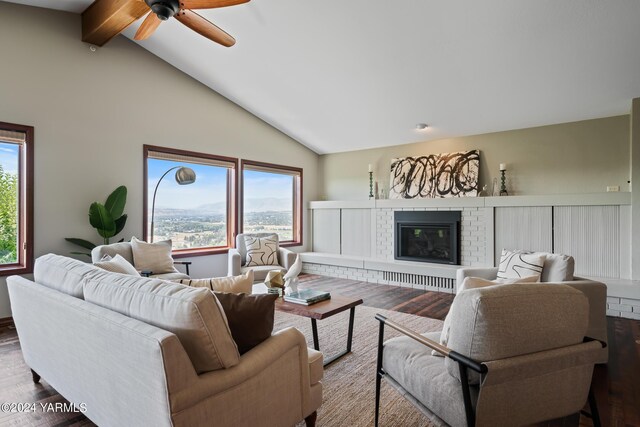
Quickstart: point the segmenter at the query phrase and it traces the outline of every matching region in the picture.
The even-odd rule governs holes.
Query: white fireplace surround
[[[572,254],[576,260],[576,275],[597,279],[607,283],[609,291],[609,315],[640,319],[640,283],[631,279],[631,193],[600,193],[596,194],[539,196],[477,197],[410,200],[326,201],[311,202],[309,208],[312,221],[312,252],[302,253],[304,272],[371,282],[455,293],[455,272],[460,266],[394,260],[394,211],[404,210],[415,211],[451,210],[461,211],[461,266],[492,266],[498,261],[502,248]]]

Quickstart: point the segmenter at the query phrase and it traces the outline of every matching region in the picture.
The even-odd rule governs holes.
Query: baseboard
[[[11,317],[8,317],[4,318],[0,318],[0,328],[6,327],[9,326],[14,326],[13,318]]]

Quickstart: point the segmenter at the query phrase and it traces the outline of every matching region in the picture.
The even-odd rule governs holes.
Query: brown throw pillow
[[[273,329],[274,322],[275,300],[279,297],[274,294],[254,294],[256,295],[226,293],[213,291],[224,310],[232,336],[238,348],[240,354],[244,354],[271,336]]]

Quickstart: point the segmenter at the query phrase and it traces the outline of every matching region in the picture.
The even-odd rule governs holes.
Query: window
[[[237,159],[173,149],[144,145],[145,169],[145,204],[144,209],[145,239],[150,242],[171,239],[175,257],[224,252],[231,247],[236,230],[236,207]]]
[[[31,273],[33,264],[33,135],[34,131],[32,127],[0,122],[0,275]]]
[[[242,233],[261,233],[270,232],[277,233],[282,246],[302,245],[302,169],[298,168],[251,161],[242,160]]]

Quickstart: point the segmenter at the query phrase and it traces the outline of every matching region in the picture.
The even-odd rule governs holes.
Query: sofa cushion
[[[198,374],[205,372],[231,367],[239,363],[239,353],[233,339],[223,310],[216,298],[209,290],[201,288],[193,288],[156,279],[129,276],[99,271],[95,271],[86,276],[84,283],[85,300],[174,333],[178,337]]]
[[[542,253],[529,253],[518,251],[510,251],[503,248],[502,252],[497,275],[497,279],[517,279],[534,275],[540,276],[542,272],[545,259],[545,255]]]
[[[100,262],[94,262],[94,265],[104,270],[116,273],[132,275],[133,276],[140,276],[139,272],[135,268],[135,267],[119,254],[116,254],[114,258],[109,255],[105,255]]]
[[[571,256],[562,254],[542,253],[538,253],[545,255],[545,260],[540,281],[543,282],[562,282],[575,280],[574,279],[575,259]]]
[[[134,265],[132,249],[130,242],[118,242],[116,243],[96,246],[91,253],[92,258],[92,262],[99,262],[106,255],[113,257],[119,254],[130,263]]]
[[[244,354],[270,337],[273,331],[275,306],[275,301],[279,295],[271,294],[262,294],[250,295],[245,293],[241,294],[218,292],[213,292],[223,308],[228,321],[231,334],[238,348],[240,354]]]
[[[46,254],[36,259],[34,267],[34,281],[47,287],[78,298],[83,298],[83,281],[86,274],[100,270],[91,264],[67,257],[53,254]]]
[[[134,265],[137,270],[142,271],[151,271],[154,275],[177,272],[174,266],[171,254],[172,250],[172,244],[171,240],[167,240],[153,243],[148,243],[140,240],[133,236],[131,240],[131,245],[133,256]]]
[[[239,294],[244,293],[251,294],[254,278],[254,274],[251,269],[244,274],[237,276],[222,277],[206,279],[182,279],[177,281],[182,284],[193,287],[203,287],[213,291]]]
[[[175,272],[159,274],[153,274],[149,277],[153,278],[160,279],[167,281],[177,281],[190,278],[191,277],[183,273],[176,271]]]
[[[582,292],[565,285],[536,283],[532,284],[520,284],[493,286],[467,290],[456,295],[450,310],[451,324],[448,347],[479,362],[495,360],[581,343],[588,326],[589,302]],[[459,379],[457,363],[446,358],[445,363],[450,374]],[[477,384],[480,376],[470,371],[470,381]]]

